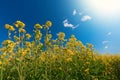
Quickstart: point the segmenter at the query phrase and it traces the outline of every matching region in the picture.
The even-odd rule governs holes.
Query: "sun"
[[[87,2],[86,2],[89,8],[90,8],[94,11],[93,12],[106,16],[112,16],[117,14],[120,13],[120,0],[87,0]]]

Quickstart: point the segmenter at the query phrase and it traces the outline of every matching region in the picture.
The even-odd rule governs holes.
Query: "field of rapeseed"
[[[49,33],[49,30],[52,25],[52,21],[47,21],[44,25],[36,24],[35,23],[33,33],[32,35],[28,33],[25,29],[25,25],[24,23],[20,21],[16,21],[13,25],[6,24],[5,27],[8,31],[8,40],[4,40],[2,43],[2,47],[0,50],[1,55],[0,56],[0,80],[120,80],[120,57],[119,55],[115,55],[105,54],[103,55],[98,53],[93,50],[95,50],[92,44],[87,43],[86,45],[83,45],[83,43],[75,38],[75,35],[71,35],[70,39],[65,39],[65,33],[63,32],[59,32],[57,39],[52,39],[52,34]],[[41,30],[43,29],[45,33],[46,34],[42,34]],[[43,42],[40,40],[44,40]]]

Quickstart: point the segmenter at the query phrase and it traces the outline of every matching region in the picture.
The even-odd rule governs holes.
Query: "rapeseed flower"
[[[58,45],[54,45],[53,48],[54,51],[59,51],[59,46]]]
[[[52,35],[51,34],[47,34],[45,40],[46,43],[49,42],[52,37]]]
[[[5,24],[5,28],[11,31],[14,31],[16,29],[14,27],[8,24]]]
[[[31,43],[29,42],[25,42],[25,44],[26,46],[31,47]]]
[[[6,24],[5,23],[5,28],[8,29],[10,29],[8,28],[12,25]]]
[[[14,35],[14,39],[17,41],[21,40],[20,39],[19,37],[15,36]]]
[[[91,62],[86,62],[87,65],[91,64],[89,63]]]
[[[52,26],[52,22],[51,21],[47,21],[45,25],[48,27],[51,27]]]
[[[61,32],[59,32],[58,37],[59,40],[63,41],[65,37],[65,33]]]
[[[13,31],[16,29],[12,26],[11,25],[8,29],[8,30]]]
[[[6,49],[9,51],[7,52],[12,53],[14,48],[10,47]]]
[[[35,30],[35,38],[36,40],[40,40],[42,36],[42,32],[41,34],[40,30]]]
[[[6,40],[2,42],[3,47],[5,45],[7,45],[14,42],[11,40]]]
[[[66,52],[70,55],[74,55],[73,51],[69,50],[71,49],[66,49]]]
[[[25,53],[27,52],[23,51],[21,53],[23,57],[27,54]]]
[[[88,74],[89,74],[89,70],[91,69],[88,68],[83,71],[86,72]]]
[[[45,61],[46,60],[46,56],[48,56],[44,53],[40,53],[42,54],[39,56],[39,58],[41,61]]]
[[[89,43],[87,43],[88,48],[91,48],[89,49],[93,48],[93,45]]]
[[[2,61],[0,59],[0,65],[2,65]]]
[[[22,28],[19,28],[19,32],[24,33],[26,33],[26,30]]]
[[[42,36],[42,34],[36,34],[35,38],[36,40],[40,40]]]
[[[72,58],[70,57],[65,60],[68,62],[72,62]]]
[[[42,29],[42,26],[40,24],[36,24],[33,26],[37,29]]]
[[[19,20],[15,22],[15,26],[18,28],[24,28],[25,26],[25,25],[21,20],[20,22]]]
[[[25,50],[28,55],[31,51],[30,46],[29,48],[25,48],[27,49]]]
[[[2,55],[5,57],[6,55],[7,57],[7,53],[5,51]]]
[[[37,34],[41,34],[40,30],[35,30],[36,35]]]
[[[69,42],[75,42],[77,40],[74,35],[71,35],[71,38],[69,38]]]
[[[62,70],[62,67],[59,67],[59,70]]]
[[[34,40],[30,42],[27,40],[31,38],[31,35],[27,33],[26,35],[26,30],[24,29],[25,25],[24,23],[20,21],[16,21],[15,25],[18,29],[15,32],[14,38],[15,42],[11,40],[6,40],[2,42],[3,47],[0,51],[1,55],[0,56],[0,67],[1,73],[6,80],[7,78],[16,80],[17,79],[20,77],[23,77],[20,79],[25,79],[26,77],[29,79],[34,79],[34,77],[38,77],[42,80],[43,78],[44,77],[52,79],[55,78],[56,80],[59,79],[63,80],[66,79],[73,79],[77,80],[82,79],[88,79],[96,80],[101,79],[110,80],[108,79],[116,80],[116,73],[115,75],[116,72],[119,77],[119,70],[120,56],[116,55],[101,55],[95,54],[95,52],[93,50],[93,45],[91,44],[83,45],[83,43],[82,42],[77,40],[74,35],[70,35],[72,36],[67,40],[69,41],[65,41],[65,33],[61,32],[58,34],[58,38],[55,40],[51,39],[52,37],[51,33],[50,35],[48,30],[52,25],[52,23],[48,21],[47,21],[45,25],[35,24],[34,27],[35,28],[34,33]],[[5,28],[8,29],[8,35],[11,36],[12,36],[11,30],[12,31],[14,31],[14,27],[6,23]],[[43,25],[46,32],[44,33],[46,33],[44,37],[44,43],[43,43],[39,41],[42,37],[42,32],[39,30],[43,28],[42,27]],[[83,74],[82,77],[82,78],[78,76],[80,75],[73,76],[73,74]],[[10,73],[15,73],[14,72],[18,74],[20,75],[10,75],[12,74]],[[43,74],[43,76],[36,76],[40,74]],[[27,72],[27,71],[29,72],[24,74],[23,72]],[[6,73],[4,73],[5,71],[6,69]],[[19,32],[19,34],[16,33]],[[69,73],[69,74],[65,74],[67,73]],[[53,77],[55,76],[57,76],[57,77]],[[10,39],[13,37],[9,38]],[[70,77],[65,77],[68,76]]]
[[[29,39],[31,38],[31,35],[30,34],[26,34],[26,38]]]

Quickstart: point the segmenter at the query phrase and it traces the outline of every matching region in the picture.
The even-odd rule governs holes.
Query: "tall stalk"
[[[1,69],[0,76],[0,80],[3,80],[3,64],[2,62]],[[4,60],[3,59],[3,61],[4,61]]]

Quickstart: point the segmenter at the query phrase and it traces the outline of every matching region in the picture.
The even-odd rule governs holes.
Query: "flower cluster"
[[[71,37],[67,39],[65,39],[65,33],[63,32],[59,32],[57,36],[59,37],[56,40],[52,39],[52,34],[49,33],[49,29],[52,25],[52,21],[47,21],[46,23],[42,25],[38,23],[34,25],[33,35],[29,34],[25,29],[25,23],[22,23],[24,22],[17,20],[13,26],[8,24],[5,25],[5,27],[8,31],[8,40],[4,40],[2,43],[2,48],[0,48],[0,79],[3,80],[118,80],[120,79],[119,74],[120,76],[119,70],[120,72],[120,55],[112,55],[108,54],[106,55],[102,55],[94,51],[94,49],[93,45],[88,43],[85,45],[79,40],[76,39],[75,35],[71,35]],[[42,31],[45,31],[44,34],[42,34]],[[13,33],[12,33],[14,30],[14,36]]]

